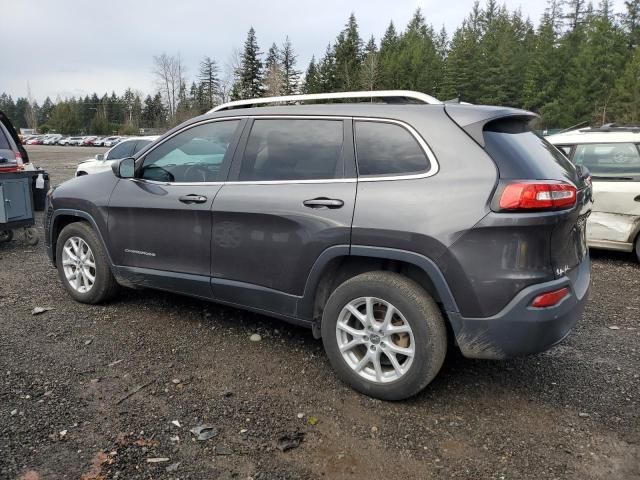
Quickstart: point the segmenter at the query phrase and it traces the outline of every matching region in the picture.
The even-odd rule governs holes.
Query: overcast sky
[[[41,103],[45,97],[66,97],[115,91],[120,95],[128,86],[145,94],[155,90],[153,74],[153,56],[165,52],[169,54],[180,53],[187,66],[187,74],[190,79],[197,74],[199,60],[207,54],[223,65],[228,65],[233,49],[241,47],[250,26],[255,28],[261,51],[266,51],[272,42],[281,43],[285,36],[289,36],[298,55],[298,68],[304,71],[312,55],[321,56],[328,42],[332,41],[343,26],[351,12],[355,13],[362,37],[366,39],[373,33],[379,41],[391,18],[399,29],[403,28],[416,8],[420,6],[427,21],[439,29],[443,24],[450,34],[469,13],[474,0],[274,0],[267,2],[257,0],[107,0],[0,0],[0,14],[3,20],[0,36],[3,40],[0,50],[0,92],[5,91],[15,97],[26,96],[29,83],[33,97]],[[510,10],[519,8],[537,24],[545,8],[546,0],[503,0]],[[623,10],[623,0],[614,0],[615,11]]]

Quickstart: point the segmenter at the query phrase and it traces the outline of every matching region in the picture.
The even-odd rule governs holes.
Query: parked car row
[[[119,136],[110,136],[106,137],[94,136],[64,136],[61,134],[47,134],[45,135],[29,135],[22,138],[22,143],[26,145],[50,145],[73,146],[100,146],[113,147],[127,137]]]
[[[158,138],[158,136],[146,136],[144,137],[129,137],[124,139],[104,154],[98,154],[93,158],[82,161],[79,164],[76,171],[76,176],[80,176],[111,170],[111,164],[116,160],[132,156],[141,150],[150,143]]]

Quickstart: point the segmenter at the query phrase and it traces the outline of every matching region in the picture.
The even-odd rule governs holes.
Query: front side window
[[[259,119],[254,121],[244,154],[239,179],[241,181],[271,181],[332,179],[342,177],[344,136],[342,120],[308,119]]]
[[[640,180],[640,154],[636,145],[632,143],[612,143],[606,144],[602,144],[589,144],[577,145],[573,158],[576,165],[580,165],[586,167],[594,178],[608,178],[620,180]]]
[[[355,121],[358,172],[360,176],[413,174],[429,170],[430,162],[414,136],[406,129],[399,125],[391,123],[370,121]]]
[[[148,153],[144,159],[141,177],[145,179],[166,182],[221,182],[221,167],[226,153],[235,136],[240,120],[230,120],[212,122],[192,127],[172,137]]]
[[[133,148],[136,142],[132,140],[123,142],[114,147],[107,153],[106,160],[122,159],[131,156],[133,152]]]

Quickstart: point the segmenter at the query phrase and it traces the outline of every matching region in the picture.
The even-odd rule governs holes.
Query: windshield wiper
[[[615,176],[602,176],[592,175],[592,179],[603,180],[629,180],[629,181],[634,179],[633,177]]]

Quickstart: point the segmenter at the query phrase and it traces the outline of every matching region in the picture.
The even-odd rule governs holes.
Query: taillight
[[[565,287],[560,289],[542,294],[535,297],[531,304],[532,307],[539,308],[544,308],[551,307],[556,305],[569,294],[569,289]]]
[[[570,184],[562,182],[544,181],[517,181],[515,182],[506,184],[503,188],[498,190],[499,200],[499,210],[503,211],[536,210],[543,210],[566,209],[574,206],[577,198],[577,191],[576,187]]]

